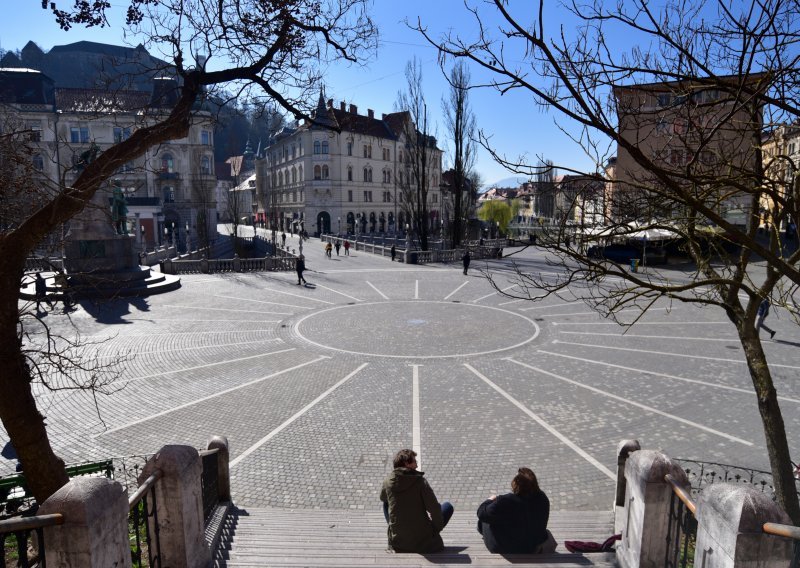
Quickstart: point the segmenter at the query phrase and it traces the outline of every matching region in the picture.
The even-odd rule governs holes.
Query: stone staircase
[[[219,568],[272,567],[415,567],[435,565],[441,567],[469,565],[482,566],[617,566],[615,553],[570,554],[563,545],[564,540],[580,540],[601,542],[613,534],[613,511],[552,512],[548,526],[558,543],[557,553],[547,555],[499,555],[488,553],[476,529],[475,511],[457,511],[442,534],[446,546],[443,552],[426,555],[393,553],[387,550],[386,523],[377,506],[375,511],[294,510],[269,508],[232,508],[223,526],[220,544],[215,553],[215,566]]]

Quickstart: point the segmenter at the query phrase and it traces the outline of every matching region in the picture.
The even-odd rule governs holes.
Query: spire
[[[336,128],[338,127],[338,123],[331,109],[329,109],[325,101],[323,90],[321,88],[316,110],[314,114],[314,123],[311,128],[316,128],[327,127]]]

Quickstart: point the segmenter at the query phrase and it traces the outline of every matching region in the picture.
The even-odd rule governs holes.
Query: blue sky
[[[404,69],[407,62],[415,56],[422,62],[424,87],[431,117],[437,124],[440,147],[447,148],[446,135],[440,101],[447,91],[447,85],[438,66],[436,50],[426,44],[425,39],[402,23],[407,19],[413,23],[419,18],[435,37],[451,29],[470,32],[475,26],[464,9],[462,0],[374,0],[372,14],[380,29],[380,45],[376,55],[361,66],[338,65],[327,70],[326,93],[329,98],[357,105],[361,114],[372,108],[377,115],[394,111],[398,93],[405,85]],[[493,146],[510,157],[526,155],[531,162],[537,162],[537,156],[543,156],[558,164],[594,170],[593,163],[554,125],[554,118],[542,112],[527,95],[519,94],[501,95],[489,89],[472,91],[471,102],[479,127],[492,137]],[[122,45],[139,43],[123,29],[124,21],[120,14],[111,14],[111,27],[86,29],[77,27],[68,32],[60,31],[48,10],[42,10],[40,0],[21,0],[5,13],[0,25],[0,47],[9,50],[20,49],[31,39],[45,51],[57,45],[84,40]],[[481,150],[476,167],[487,184],[513,175],[493,161],[487,153]],[[564,12],[553,2],[550,17],[554,24],[565,19]],[[511,3],[519,9],[537,4],[520,0]],[[117,9],[125,4],[120,0],[113,0],[112,5]],[[72,0],[60,0],[66,7]]]

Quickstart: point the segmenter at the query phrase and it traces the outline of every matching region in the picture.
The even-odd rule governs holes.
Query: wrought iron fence
[[[666,568],[683,568],[694,564],[695,547],[697,532],[697,522],[695,518],[695,505],[690,495],[685,492],[680,486],[676,484],[670,475],[666,475],[666,480],[672,487],[673,491],[671,496],[668,526],[665,564]]]
[[[202,495],[204,519],[207,522],[219,501],[219,485],[218,450],[214,449],[200,452],[203,467],[201,477]]]
[[[695,495],[707,485],[718,483],[744,484],[749,485],[767,494],[774,500],[774,486],[771,472],[741,467],[728,464],[681,459],[673,460],[678,463],[686,473],[691,485],[692,494]]]
[[[0,568],[11,566],[19,568],[27,568],[34,567],[46,568],[46,554],[44,528],[63,523],[63,516],[59,514],[48,515],[19,517],[0,521]]]
[[[162,474],[159,469],[145,480],[129,498],[129,535],[131,535],[131,552],[133,568],[161,568],[160,530],[158,520],[156,494],[155,485]]]

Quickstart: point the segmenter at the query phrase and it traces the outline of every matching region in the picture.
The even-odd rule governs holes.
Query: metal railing
[[[747,484],[769,495],[774,501],[774,486],[771,472],[712,462],[705,462],[683,459],[674,459],[686,473],[691,485],[692,491],[695,495],[706,486],[717,483]]]
[[[46,527],[63,524],[65,518],[60,514],[46,515],[14,518],[0,521],[0,568],[11,566],[22,568],[37,567],[46,568],[46,553],[44,531]],[[14,564],[9,564],[10,560]]]
[[[207,522],[219,501],[219,480],[218,449],[199,451],[202,462],[202,468],[201,481],[204,521]]]
[[[157,470],[148,477],[129,498],[129,534],[133,533],[131,544],[132,565],[136,568],[150,567],[155,568],[161,566],[160,531],[158,520],[155,485],[162,475],[161,470]],[[152,532],[151,527],[150,518],[152,518]]]
[[[685,567],[693,564],[697,531],[697,523],[695,516],[696,506],[689,493],[676,483],[672,476],[668,474],[664,478],[671,486],[673,491],[671,496],[667,537],[666,555],[664,565],[669,568]]]

